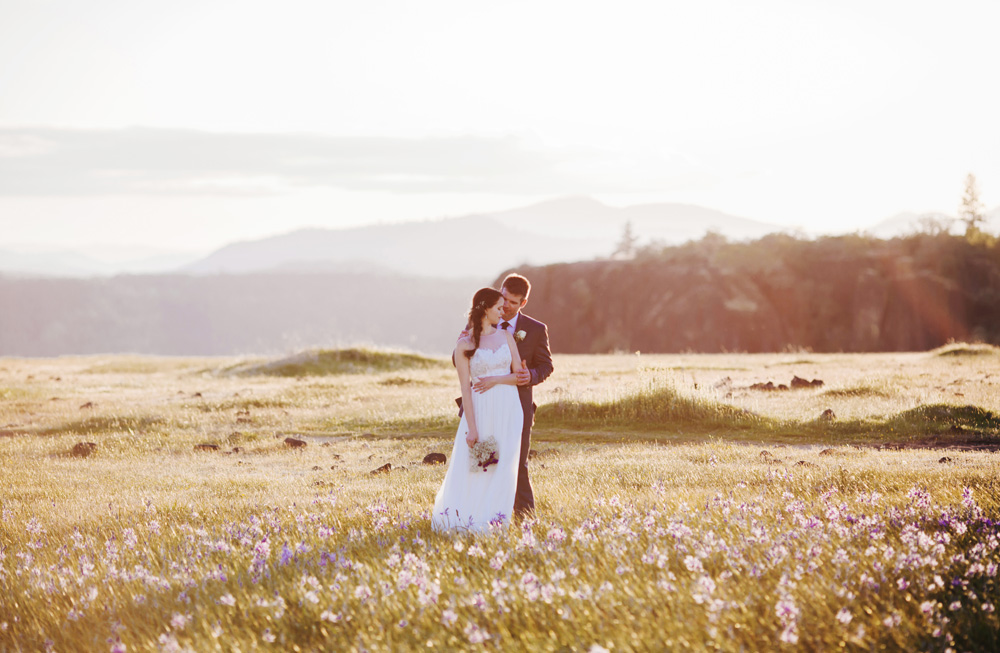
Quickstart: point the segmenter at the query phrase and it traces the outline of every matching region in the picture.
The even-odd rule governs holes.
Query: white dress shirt
[[[511,326],[506,330],[513,334],[516,334],[517,328],[516,329],[517,320],[520,314],[519,311],[512,319],[508,321]],[[502,324],[505,320],[501,318],[500,323],[498,323],[497,328],[500,329],[500,324]]]

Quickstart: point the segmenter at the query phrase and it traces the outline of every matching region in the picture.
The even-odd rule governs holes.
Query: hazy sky
[[[996,47],[1000,2],[895,0],[521,1],[272,1],[0,0],[0,248],[29,243],[57,246],[103,243],[201,249],[305,226],[342,226],[509,208],[566,194],[589,194],[616,206],[659,200],[694,203],[751,218],[814,230],[855,230],[902,211],[955,211],[967,171],[976,173],[986,206],[1000,205],[1000,52]]]

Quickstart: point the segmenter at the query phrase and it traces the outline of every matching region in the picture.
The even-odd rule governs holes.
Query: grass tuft
[[[395,376],[379,381],[379,385],[386,386],[423,386],[434,385],[431,382],[419,379]]]
[[[232,374],[248,376],[257,375],[289,377],[323,376],[353,374],[367,374],[414,369],[434,369],[447,367],[448,363],[442,359],[428,357],[412,353],[362,348],[346,348],[348,349],[306,351],[277,361],[239,366],[226,371]]]
[[[167,424],[167,420],[157,416],[133,416],[111,415],[109,416],[97,416],[71,422],[37,431],[41,435],[58,435],[69,434],[90,435],[112,433],[138,433],[151,428]]]
[[[952,342],[931,351],[934,356],[948,357],[975,356],[987,356],[1000,355],[1000,347],[983,343],[974,343]]]
[[[21,387],[6,387],[0,386],[0,401],[14,401],[23,399],[27,399],[35,397],[38,394],[29,389]]]
[[[291,408],[295,406],[294,402],[282,398],[272,397],[267,397],[263,398],[233,399],[217,402],[202,402],[198,403],[190,402],[184,406],[204,412],[226,412],[232,410],[249,410],[250,408],[261,409],[284,409]]]
[[[769,424],[775,420],[761,417],[745,410],[713,401],[683,396],[672,387],[654,383],[642,388],[639,392],[604,402],[560,401],[540,406],[537,411],[537,419],[543,420],[546,426],[556,426],[580,428],[588,426],[608,427],[625,427],[631,430],[648,430],[652,428],[699,427],[707,430],[744,431]]]
[[[985,434],[1000,436],[1000,416],[978,406],[969,405],[963,406],[956,406],[944,404],[921,405],[898,414],[887,421],[888,426],[911,432],[936,433],[952,430],[970,429]]]
[[[870,385],[857,385],[852,387],[831,389],[822,393],[822,396],[837,398],[862,398],[866,397],[873,398],[889,398],[893,396],[891,393],[883,389]]]

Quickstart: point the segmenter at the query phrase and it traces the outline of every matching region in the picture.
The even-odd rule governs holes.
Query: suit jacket
[[[521,359],[525,361],[531,375],[530,385],[517,387],[522,400],[522,404],[526,406],[531,404],[532,393],[532,387],[543,382],[550,376],[554,369],[548,341],[547,325],[522,313],[518,317],[516,326],[518,331],[525,331],[525,338],[519,341],[515,338]]]

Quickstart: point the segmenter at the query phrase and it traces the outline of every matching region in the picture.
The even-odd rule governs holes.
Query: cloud
[[[520,194],[590,193],[662,190],[681,179],[689,179],[692,172],[664,162],[659,170],[648,161],[586,149],[542,149],[513,137],[466,136],[439,138],[336,137],[318,134],[266,134],[216,133],[191,130],[142,128],[110,130],[81,130],[50,128],[0,128],[0,196],[149,195],[246,195],[290,192],[298,188],[314,187],[411,193],[438,192],[479,192]]]

